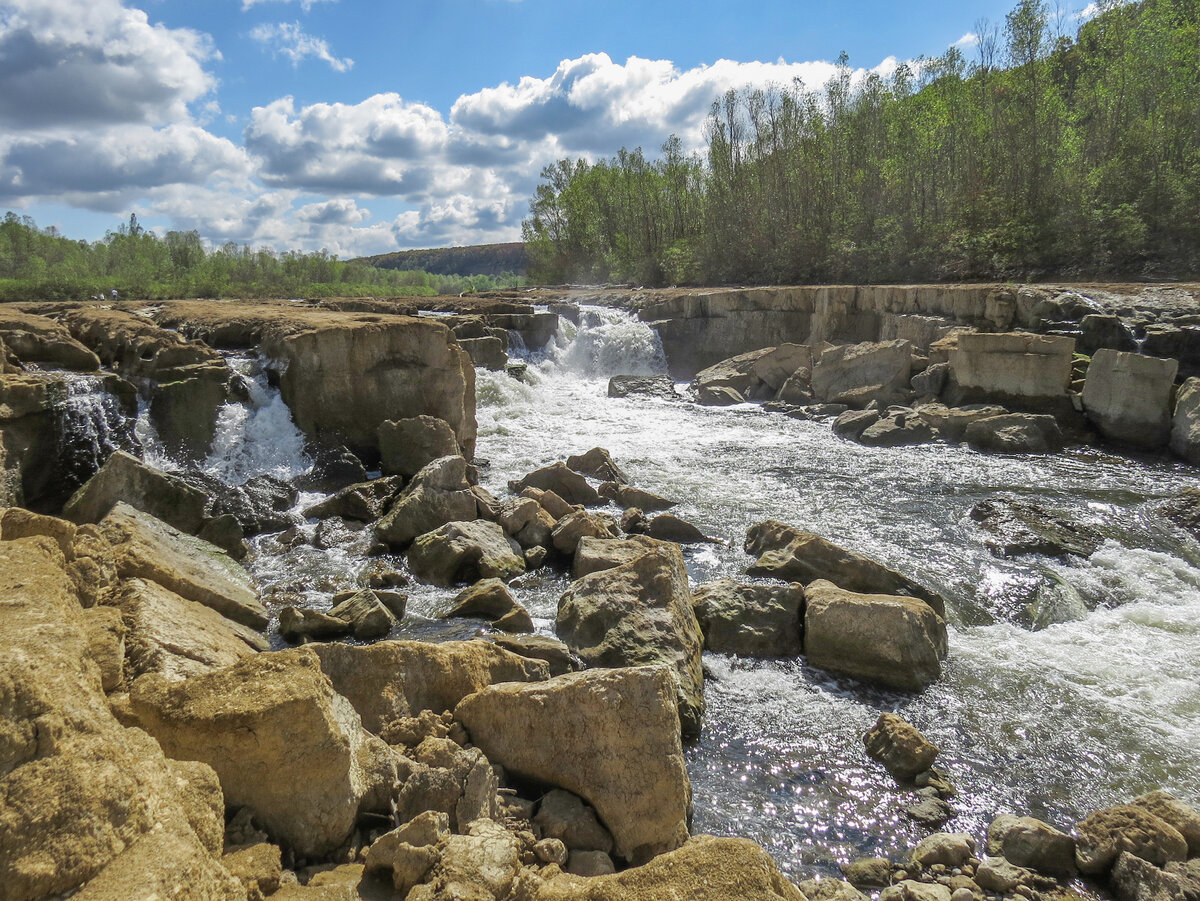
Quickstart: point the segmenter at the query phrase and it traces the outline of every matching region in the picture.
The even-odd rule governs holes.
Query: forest
[[[133,213],[129,220],[97,242],[70,240],[52,228],[40,229],[32,219],[9,211],[0,222],[0,301],[37,300],[76,300],[117,291],[118,295],[147,299],[202,297],[380,297],[452,294],[514,286],[521,280],[514,276],[452,276],[379,268],[362,261],[342,261],[324,251],[282,253],[230,243],[209,250],[196,231],[169,231],[162,237],[142,227]]]
[[[856,79],[844,53],[833,78],[817,92],[796,84],[726,93],[712,104],[703,152],[687,156],[674,136],[649,160],[640,147],[597,162],[570,158],[546,167],[523,226],[532,279],[544,282],[631,282],[640,284],[819,283],[1127,278],[1195,278],[1200,268],[1200,0],[1105,0],[1086,22],[1051,10],[1042,0],[1021,0],[1001,24],[977,23],[969,60],[959,48],[899,66],[887,78],[873,72]]]

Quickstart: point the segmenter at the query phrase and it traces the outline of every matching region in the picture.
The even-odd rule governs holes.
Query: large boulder
[[[265,629],[269,620],[265,609],[259,600],[250,575],[235,561],[214,545],[184,534],[164,523],[123,503],[118,503],[100,523],[101,530],[113,548],[118,573],[125,578],[134,577],[154,581],[183,598],[203,604],[234,621],[258,630]]]
[[[739,583],[731,579],[722,579],[698,587],[692,594],[694,608],[704,639],[706,649],[714,652],[753,657],[797,656],[802,652],[802,637],[804,590],[799,583],[782,586]]]
[[[422,415],[405,419],[384,421],[378,428],[378,437],[382,471],[386,474],[396,474],[408,477],[414,476],[431,462],[439,458],[459,454],[459,448],[454,431],[448,423],[435,417]]]
[[[404,486],[403,476],[389,476],[347,486],[321,501],[303,510],[305,518],[325,519],[335,517],[362,522],[370,522],[380,519]]]
[[[1189,378],[1183,382],[1178,391],[1172,420],[1169,444],[1171,451],[1193,465],[1200,465],[1200,378]]]
[[[931,443],[937,436],[934,430],[918,411],[907,408],[889,410],[875,422],[868,425],[858,436],[859,443],[871,447],[899,447]]]
[[[1177,829],[1187,842],[1189,858],[1200,857],[1200,811],[1165,791],[1159,790],[1139,796],[1130,803],[1142,807]]]
[[[90,524],[78,527],[66,520],[37,514],[15,506],[0,513],[0,540],[10,541],[28,537],[41,536],[51,538],[59,548],[65,559],[66,569],[75,585],[81,605],[87,607],[109,601],[120,583],[112,548],[98,527]]]
[[[508,363],[507,340],[494,336],[485,336],[477,338],[470,338],[458,337],[459,346],[466,351],[474,366],[486,368],[491,371],[503,371]]]
[[[813,363],[813,349],[807,345],[784,343],[763,353],[751,366],[751,375],[768,388],[772,396],[776,396],[792,376],[799,370],[809,370],[801,378],[809,378]]]
[[[518,777],[567,789],[590,804],[613,837],[616,854],[635,864],[680,846],[687,839],[691,792],[682,753],[674,680],[667,667],[639,667],[613,670],[593,670],[563,675],[544,683],[495,685],[463,699],[455,709],[455,718],[467,728],[473,742],[492,761]]]
[[[118,502],[123,502],[189,534],[196,534],[205,522],[208,500],[204,493],[177,477],[149,466],[124,451],[115,451],[96,474],[72,496],[63,509],[62,517],[77,523],[99,523]]]
[[[812,391],[817,400],[824,402],[845,403],[852,407],[863,408],[874,400],[884,404],[907,394],[911,375],[912,346],[906,339],[882,342],[835,346],[825,349],[816,360],[812,369]]]
[[[762,381],[754,372],[755,366],[760,360],[771,354],[776,349],[768,347],[744,353],[722,361],[698,372],[692,382],[692,388],[701,396],[712,395],[727,389],[742,398],[748,398]]]
[[[206,762],[218,773],[227,804],[252,807],[259,822],[277,839],[303,856],[332,852],[350,836],[360,809],[378,810],[381,801],[385,806],[396,777],[397,757],[381,740],[367,733],[350,702],[336,693],[321,669],[320,659],[311,649],[304,648],[257,655],[235,665],[178,682],[150,673],[133,684],[129,699],[139,722],[173,758]]]
[[[578,579],[591,573],[613,568],[631,562],[652,549],[660,549],[669,550],[672,544],[645,536],[636,535],[621,539],[615,539],[610,536],[581,538],[576,547],[572,570],[574,578]]]
[[[819,580],[806,586],[805,651],[809,665],[901,691],[919,691],[938,679],[941,673],[941,659],[947,654],[947,636],[945,623],[925,602],[914,598],[876,594],[860,594],[842,589],[827,581]]]
[[[1173,359],[1163,359],[1102,348],[1095,353],[1088,368],[1083,393],[1083,403],[1087,417],[1106,439],[1155,450],[1167,444],[1171,430],[1171,397],[1179,362]]]
[[[813,533],[797,529],[775,521],[766,521],[748,529],[744,545],[745,552],[759,557],[747,574],[806,584],[818,579],[824,579],[851,591],[873,594],[906,595],[924,600],[940,617],[945,617],[945,603],[940,595],[903,575],[859,553],[840,547]]]
[[[1076,871],[1075,850],[1075,840],[1069,835],[1038,819],[1011,815],[1000,815],[989,825],[987,841],[989,854],[1003,857],[1015,865],[1064,877],[1071,877]]]
[[[547,663],[507,651],[488,641],[474,640],[437,643],[402,641],[384,641],[368,646],[357,646],[341,643],[317,644],[308,646],[319,656],[322,668],[338,693],[348,699],[361,716],[364,727],[374,733],[380,732],[386,724],[399,718],[416,716],[426,709],[439,713],[453,709],[462,698],[499,682],[532,682],[548,679]]]
[[[645,512],[657,512],[676,506],[677,502],[665,498],[648,491],[615,482],[605,482],[597,489],[601,497],[611,500],[623,508],[637,508]]]
[[[587,665],[613,667],[669,665],[677,675],[680,720],[685,734],[698,734],[704,709],[702,655],[703,637],[693,609],[686,566],[679,546],[669,545],[652,548],[628,563],[586,575],[572,583],[560,599],[556,620],[556,633]]]
[[[965,429],[964,436],[969,446],[974,450],[991,453],[1036,454],[1056,453],[1063,448],[1064,439],[1055,417],[1043,414],[1009,413],[973,420]]]
[[[808,901],[807,897],[781,873],[768,853],[754,842],[745,839],[723,838],[701,835],[691,839],[679,849],[664,854],[643,865],[617,874],[589,877],[560,874],[536,878],[531,885],[531,901],[654,901],[658,899],[687,899],[691,901]]]
[[[510,490],[519,495],[528,487],[553,492],[568,503],[589,506],[600,504],[601,499],[597,491],[591,485],[584,476],[568,467],[565,463],[557,462],[533,472],[518,480],[510,481],[508,486]]]
[[[1008,333],[963,333],[958,336],[957,347],[950,355],[951,374],[961,396],[957,400],[1014,403],[1017,407],[1065,401],[1071,375],[1075,343],[1073,338],[1012,332]]]
[[[376,533],[384,541],[394,546],[405,547],[417,537],[448,523],[461,523],[477,519],[477,501],[466,478],[466,460],[461,456],[453,455],[436,459],[422,468],[398,497],[376,527]]]
[[[619,484],[627,484],[629,480],[621,470],[606,449],[599,447],[595,447],[583,454],[569,456],[566,461],[566,465],[571,469],[583,475],[592,477],[603,482],[615,482]]]
[[[949,443],[957,443],[963,440],[966,430],[971,423],[983,419],[1005,415],[1008,411],[1001,406],[982,404],[948,407],[942,403],[921,404],[917,409],[921,416],[934,430],[941,439]]]
[[[555,525],[550,536],[553,547],[561,554],[568,557],[574,555],[580,542],[589,538],[594,539],[617,538],[617,533],[613,521],[605,514],[590,514],[583,510],[576,510],[559,520]]]
[[[415,576],[423,581],[442,587],[475,582],[481,579],[496,578],[507,581],[525,572],[525,562],[520,546],[515,540],[507,536],[498,524],[483,520],[470,522],[452,522],[417,537],[408,551],[409,566]]]
[[[1120,804],[1094,812],[1077,825],[1076,864],[1082,873],[1092,875],[1105,873],[1110,870],[1120,854],[1126,852],[1161,867],[1173,861],[1187,860],[1188,849],[1187,842],[1179,831],[1144,806],[1132,804]]]

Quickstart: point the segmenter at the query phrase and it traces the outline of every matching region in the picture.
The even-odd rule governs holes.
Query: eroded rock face
[[[1159,790],[1137,797],[1130,803],[1142,807],[1178,830],[1187,843],[1189,857],[1200,857],[1200,811],[1189,805],[1165,791]]]
[[[707,651],[754,657],[796,656],[802,652],[802,637],[804,590],[799,583],[783,586],[740,584],[731,579],[722,579],[698,587],[693,593],[693,602]]]
[[[913,598],[875,594],[859,594],[841,589],[827,581],[819,580],[806,586],[805,653],[811,665],[836,673],[903,691],[919,691],[941,676],[941,659],[948,653],[945,622],[923,601]]]
[[[1071,375],[1074,338],[1014,332],[993,334],[963,333],[958,336],[957,348],[949,358],[953,377],[966,399],[1023,402],[1056,401],[1065,398]]]
[[[388,796],[396,776],[396,756],[383,742],[367,733],[350,702],[338,694],[322,671],[319,657],[311,649],[303,648],[255,656],[230,667],[176,682],[154,674],[141,677],[132,687],[129,700],[140,723],[172,757],[207,762],[218,774],[227,804],[250,806],[270,833],[302,855],[317,855],[334,850],[349,836],[364,800]]]
[[[912,345],[903,339],[883,342],[836,346],[824,350],[814,363],[812,371],[812,390],[815,397],[822,402],[846,403],[852,407],[861,408],[876,400],[884,405],[907,394],[911,375]]]
[[[1171,395],[1179,363],[1172,359],[1162,359],[1102,348],[1095,353],[1088,368],[1083,393],[1083,403],[1088,418],[1107,439],[1150,449],[1162,447],[1168,442],[1171,430]]]
[[[0,332],[3,336],[3,343],[20,362],[46,364],[53,367],[92,373],[100,368],[100,360],[92,351],[73,338],[65,326],[47,317],[19,311],[5,304],[0,310]]]
[[[575,581],[559,601],[555,632],[587,665],[614,667],[643,666],[667,664],[677,673],[680,720],[686,734],[698,733],[704,709],[702,659],[703,638],[692,605],[685,563],[678,546],[668,544],[649,550],[625,564],[589,574]]]
[[[513,774],[564,788],[590,803],[613,837],[616,854],[635,864],[680,846],[687,839],[691,792],[683,760],[674,681],[668,669],[661,667],[638,667],[612,670],[590,670],[561,676],[544,683],[495,685],[467,697],[455,708],[455,718],[467,728],[472,740],[492,762],[500,764]]]

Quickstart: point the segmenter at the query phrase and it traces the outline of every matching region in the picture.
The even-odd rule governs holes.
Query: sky
[[[712,101],[729,89],[801,81],[819,90],[843,50],[856,70],[890,73],[898,61],[938,55],[956,43],[970,60],[981,21],[1001,25],[1012,3],[995,0],[842,0],[758,0],[754,4],[707,0],[7,0],[0,0],[0,211],[11,209],[75,238],[96,240],[134,214],[155,232],[195,229],[211,245],[235,242],[284,250],[326,250],[343,258],[406,249],[517,240],[543,166],[563,157],[609,158],[621,147],[642,146],[650,156],[674,132],[689,150],[701,148],[704,118]]]

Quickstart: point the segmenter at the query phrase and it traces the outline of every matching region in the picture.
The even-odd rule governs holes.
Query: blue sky
[[[542,165],[564,156],[608,157],[623,145],[655,149],[673,131],[698,148],[708,103],[727,88],[802,80],[818,89],[843,49],[854,67],[889,73],[897,61],[937,54],[958,42],[970,60],[980,20],[1002,26],[1010,2],[942,0],[742,3],[550,0],[202,0],[0,0],[0,209],[16,209],[73,237],[96,239],[134,212],[152,229],[195,229],[212,244],[233,241],[283,250],[325,248],[344,257],[406,248],[516,240]]]

